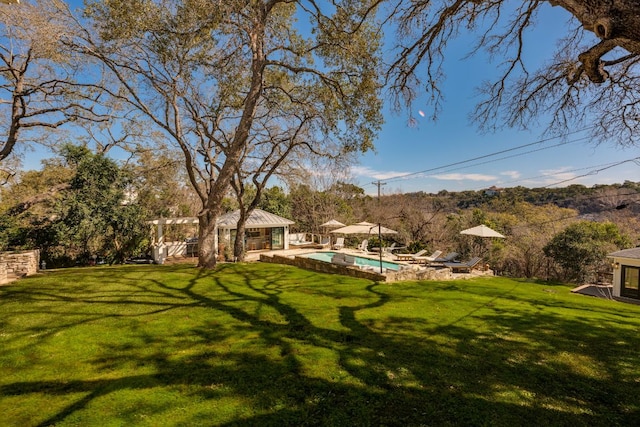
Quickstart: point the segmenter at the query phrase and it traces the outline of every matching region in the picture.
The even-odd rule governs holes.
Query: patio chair
[[[337,241],[334,243],[332,248],[336,250],[343,249],[344,247],[344,237],[339,237],[335,240]]]
[[[325,237],[323,238],[322,238],[319,244],[320,245],[322,249],[326,249],[330,247],[331,243],[330,237]]]
[[[364,239],[358,248],[361,251],[368,254],[369,253],[368,248],[368,239]]]
[[[394,250],[397,250],[406,249],[406,246],[397,246],[397,242],[393,242],[391,246],[383,248],[383,254],[385,254],[392,255]]]
[[[444,266],[452,269],[453,272],[462,272],[464,271],[469,272],[477,266],[482,261],[482,257],[475,257],[465,262],[449,262],[443,263]]]

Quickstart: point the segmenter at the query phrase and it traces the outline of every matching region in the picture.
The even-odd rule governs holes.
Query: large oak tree
[[[64,4],[51,0],[40,0],[32,3],[10,4],[0,4],[0,162],[5,173],[8,160],[17,147],[25,148],[30,142],[51,143],[52,131],[70,123],[84,122],[89,123],[103,122],[109,120],[104,109],[97,108],[98,89],[101,78],[99,69],[87,67],[86,60],[80,60],[71,50],[67,49],[65,41],[71,37],[75,26]]]
[[[409,105],[420,92],[426,91],[434,102],[436,116],[442,97],[443,64],[448,43],[461,33],[473,32],[478,42],[470,48],[470,54],[485,52],[499,61],[499,76],[481,87],[484,96],[473,116],[482,128],[490,129],[504,125],[526,127],[536,118],[551,113],[550,131],[561,131],[588,128],[596,141],[613,140],[621,145],[638,144],[640,132],[640,96],[639,71],[640,49],[640,2],[633,0],[562,0],[511,2],[504,0],[387,0],[390,14],[397,24],[399,42],[395,47],[396,55],[388,75],[399,106],[405,100]],[[539,18],[559,13],[567,18],[565,37],[557,42],[554,55],[544,64],[528,64],[526,52],[530,43],[540,43],[535,35],[545,32],[545,21]]]
[[[330,140],[344,151],[369,149],[380,122],[380,104],[377,97],[379,72],[377,32],[364,18],[370,11],[368,1],[338,1],[328,4],[311,1],[262,0],[238,1],[185,0],[181,1],[149,0],[91,2],[86,11],[91,23],[77,46],[81,51],[101,60],[120,81],[120,89],[111,93],[143,114],[182,150],[190,182],[201,200],[202,208],[199,214],[199,265],[208,268],[215,266],[215,225],[231,180],[251,142],[257,113],[268,114],[271,102],[278,97],[286,98],[289,109],[314,113],[308,125],[313,144],[321,144]]]

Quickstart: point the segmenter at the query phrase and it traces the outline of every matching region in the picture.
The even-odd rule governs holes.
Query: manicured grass
[[[640,421],[640,307],[571,294],[566,286],[492,278],[450,282],[420,282],[381,284],[334,275],[324,275],[285,266],[254,263],[221,266],[216,272],[204,272],[188,266],[125,266],[52,271],[0,288],[0,426],[52,426],[287,425],[510,425],[638,425]]]

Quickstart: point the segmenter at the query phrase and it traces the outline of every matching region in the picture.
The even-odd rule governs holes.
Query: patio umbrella
[[[320,225],[321,227],[332,228],[344,227],[346,225],[334,219],[331,219],[331,220],[324,223]]]
[[[490,228],[485,225],[481,225],[474,227],[461,231],[460,234],[475,236],[481,238],[482,242],[476,241],[475,245],[480,251],[480,253],[484,255],[487,251],[487,249],[485,245],[484,238],[505,238],[505,236]]]
[[[505,238],[505,236],[488,227],[485,225],[480,225],[475,227],[474,227],[461,231],[460,234],[462,234],[483,237],[488,237]]]
[[[321,225],[320,227],[324,228],[325,233],[327,233],[329,229],[333,229],[346,226],[342,223],[334,219],[332,219],[322,224]],[[333,246],[333,242],[331,236],[327,234],[327,236],[329,239],[330,247],[332,247]]]
[[[339,228],[331,231],[331,233],[344,234],[385,234],[397,234],[397,231],[384,227],[380,226],[380,230],[378,224],[375,224],[367,222],[358,223]]]
[[[378,235],[379,237],[383,234],[397,234],[397,231],[384,227],[380,225],[367,222],[360,222],[358,223],[339,228],[331,231],[331,233],[348,234],[355,234]],[[379,253],[380,269],[381,274],[383,270],[382,253],[382,249],[380,249]]]

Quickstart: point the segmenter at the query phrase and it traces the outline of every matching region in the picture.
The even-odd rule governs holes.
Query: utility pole
[[[381,186],[387,185],[379,180],[372,183],[377,186],[378,204],[379,209],[378,218],[378,227],[379,249],[379,257],[380,273],[383,274],[383,263],[382,265],[383,248],[381,236],[380,208],[381,204],[380,202],[381,192]]]

